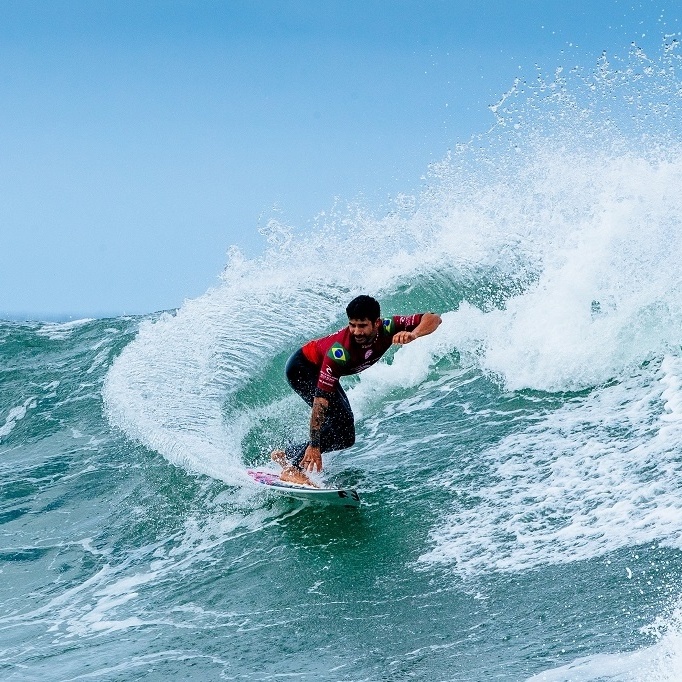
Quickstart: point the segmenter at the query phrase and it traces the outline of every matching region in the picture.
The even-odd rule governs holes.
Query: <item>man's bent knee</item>
[[[355,443],[356,439],[355,437],[355,433],[354,429],[347,431],[343,436],[343,447],[344,449],[352,447]]]

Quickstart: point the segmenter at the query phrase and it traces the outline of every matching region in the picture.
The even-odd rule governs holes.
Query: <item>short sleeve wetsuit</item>
[[[395,316],[383,319],[375,340],[366,346],[360,345],[353,339],[348,326],[327,336],[310,341],[292,355],[286,366],[287,381],[310,407],[317,395],[330,401],[327,414],[320,436],[320,452],[343,449],[352,446],[355,441],[354,418],[346,395],[339,381],[340,377],[358,373],[366,369],[378,361],[392,345],[393,336],[400,331],[412,331],[420,324],[423,313],[404,316]],[[286,457],[296,466],[300,463],[308,446],[308,442],[288,445],[285,449]]]

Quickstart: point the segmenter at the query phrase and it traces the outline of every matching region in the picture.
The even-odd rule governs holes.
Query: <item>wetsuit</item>
[[[354,417],[347,397],[339,382],[340,377],[361,372],[379,360],[392,344],[393,335],[401,331],[412,331],[421,322],[422,313],[406,316],[396,316],[384,319],[374,342],[364,347],[353,341],[348,326],[328,336],[310,341],[292,355],[287,362],[285,372],[289,384],[311,408],[316,395],[330,401],[320,436],[320,451],[325,452],[351,447],[355,441]],[[298,467],[310,442],[287,445],[285,452],[287,459]]]

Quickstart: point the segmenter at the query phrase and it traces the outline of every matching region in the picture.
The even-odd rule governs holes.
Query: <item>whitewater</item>
[[[177,310],[140,316],[55,323],[0,321],[0,677],[4,680],[275,680],[397,680],[670,681],[682,679],[682,379],[682,167],[680,55],[676,36],[665,36],[660,54],[648,55],[634,46],[622,58],[602,56],[593,68],[560,69],[515,82],[492,109],[489,130],[455,146],[428,170],[420,191],[398,195],[380,214],[356,202],[336,205],[305,230],[272,219],[263,230],[266,250],[251,260],[234,247],[215,285]],[[267,465],[269,450],[305,436],[309,410],[289,389],[282,374],[287,357],[305,341],[342,327],[345,304],[360,292],[379,297],[384,315],[434,310],[443,316],[438,332],[390,352],[382,362],[344,383],[357,420],[357,445],[325,459],[327,479],[360,489],[365,504],[356,510],[317,507],[267,494],[245,476],[245,467]]]

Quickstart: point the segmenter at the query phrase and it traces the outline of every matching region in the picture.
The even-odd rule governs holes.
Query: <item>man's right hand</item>
[[[317,469],[317,471],[322,471],[322,460],[320,448],[309,445],[306,449],[304,456],[300,463],[301,470],[313,472]]]

